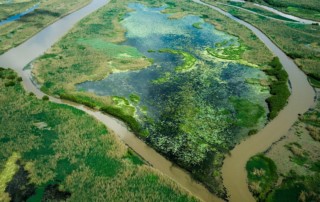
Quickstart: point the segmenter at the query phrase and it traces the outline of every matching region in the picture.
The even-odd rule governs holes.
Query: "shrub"
[[[269,109],[270,112],[268,116],[269,120],[271,120],[277,116],[280,110],[282,110],[285,105],[287,104],[287,100],[290,96],[290,92],[287,85],[288,79],[288,75],[286,71],[284,70],[282,65],[280,62],[279,58],[275,57],[270,63],[270,65],[272,69],[265,70],[265,71],[267,75],[276,77],[277,81],[273,82],[270,87],[270,91],[271,95],[266,101],[268,105]]]
[[[15,84],[15,82],[13,81],[9,81],[5,83],[5,87],[8,87],[16,85]]]
[[[45,94],[42,98],[42,100],[47,101],[49,100],[49,97],[46,95]]]
[[[104,106],[106,107],[102,107],[101,110],[102,111],[114,116],[120,119],[126,123],[128,124],[128,125],[132,130],[134,132],[137,134],[139,134],[140,133],[142,129],[140,124],[136,119],[131,116],[126,114],[119,108],[114,107],[110,106]]]

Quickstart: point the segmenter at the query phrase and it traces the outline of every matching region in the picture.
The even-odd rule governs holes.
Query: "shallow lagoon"
[[[261,118],[249,128],[259,128],[266,122],[266,113],[262,112],[267,110],[265,99],[269,96],[269,92],[259,85],[253,85],[244,81],[252,78],[265,79],[266,75],[260,70],[231,61],[220,60],[211,56],[207,53],[206,48],[214,48],[218,42],[224,46],[239,45],[237,38],[216,30],[213,25],[206,23],[199,16],[187,16],[180,19],[169,19],[170,15],[161,13],[166,7],[154,8],[148,8],[141,4],[130,4],[129,7],[135,10],[127,14],[122,22],[127,31],[126,36],[127,40],[122,45],[135,47],[144,55],[154,61],[153,65],[138,71],[117,72],[100,81],[90,81],[77,85],[78,90],[83,90],[106,96],[120,96],[129,99],[131,95],[137,95],[141,98],[139,104],[132,102],[137,108],[136,117],[140,119],[149,133],[148,140],[158,149],[176,159],[183,164],[197,164],[203,161],[208,153],[220,150],[226,150],[250,130],[237,122],[240,114],[247,113],[245,117],[250,117],[250,113],[260,113]],[[197,59],[193,67],[185,71],[176,71],[176,67],[184,63],[183,57],[178,54],[158,52],[163,49],[179,50],[190,54]],[[258,110],[245,112],[237,110],[234,103],[240,100],[244,100]],[[200,29],[194,26],[195,22],[200,25]],[[125,58],[131,55],[120,55]]]

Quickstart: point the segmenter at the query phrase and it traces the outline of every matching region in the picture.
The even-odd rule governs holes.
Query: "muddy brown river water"
[[[280,112],[278,116],[266,125],[260,132],[253,136],[251,136],[236,146],[230,153],[230,155],[225,158],[222,170],[224,184],[230,196],[230,201],[235,201],[244,202],[254,201],[253,197],[249,191],[247,183],[247,173],[245,169],[245,166],[250,157],[260,152],[262,152],[272,145],[272,143],[280,139],[290,128],[298,118],[298,114],[302,114],[308,110],[314,103],[315,93],[314,89],[310,85],[305,74],[300,70],[294,62],[263,33],[258,29],[246,22],[237,18],[226,12],[214,6],[202,2],[198,0],[194,0],[194,2],[207,6],[213,9],[245,26],[249,29],[270,49],[273,54],[279,58],[283,66],[288,73],[291,87],[291,95],[288,101],[288,105]]]
[[[280,138],[291,126],[297,119],[299,113],[302,114],[314,103],[314,98],[315,94],[306,77],[290,58],[289,58],[260,31],[249,24],[217,8],[197,0],[193,1],[208,6],[242,24],[254,32],[280,60],[289,75],[290,82],[292,87],[292,94],[286,107],[280,112],[279,116],[272,121],[262,130],[257,134],[243,141],[231,151],[231,155],[226,157],[222,171],[224,182],[230,196],[230,201],[255,201],[247,188],[245,165],[248,159],[255,154],[263,151],[269,147],[272,143]],[[23,85],[28,92],[32,92],[39,98],[44,95],[32,81],[30,70],[23,70],[23,68],[46,51],[64,35],[81,19],[108,3],[108,0],[93,0],[90,4],[75,12],[55,22],[22,44],[12,49],[0,56],[0,66],[14,69],[23,79]],[[223,201],[211,193],[201,184],[192,179],[189,173],[173,164],[138,138],[120,121],[110,116],[97,111],[92,110],[81,105],[61,100],[50,96],[50,101],[58,103],[62,103],[70,105],[84,111],[103,123],[122,139],[121,140],[152,165],[152,166],[171,178],[194,195],[204,201]]]
[[[35,59],[40,56],[63,36],[79,21],[86,16],[110,2],[106,0],[93,0],[91,3],[79,10],[61,19],[50,25],[34,36],[22,44],[8,51],[2,55],[0,55],[0,66],[14,69],[23,79],[23,85],[28,92],[32,92],[39,98],[45,95],[33,82],[30,70],[23,70],[27,65]],[[172,179],[185,189],[190,192],[195,196],[204,201],[224,201],[211,193],[203,186],[203,185],[192,179],[189,173],[175,165],[146,144],[129,131],[126,125],[112,116],[90,109],[82,105],[66,101],[50,96],[50,101],[57,103],[63,103],[77,108],[96,118],[96,119],[105,124],[107,128],[113,130],[120,139],[154,167]]]

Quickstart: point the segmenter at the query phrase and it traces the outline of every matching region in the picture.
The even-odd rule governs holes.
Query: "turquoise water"
[[[130,4],[129,7],[135,10],[127,14],[121,23],[127,29],[126,40],[121,44],[135,47],[145,56],[154,60],[153,65],[143,70],[114,73],[100,81],[90,81],[77,85],[78,90],[93,92],[103,96],[121,96],[129,99],[132,94],[138,95],[141,99],[139,104],[131,103],[136,106],[138,117],[150,134],[149,141],[162,151],[185,163],[192,161],[201,161],[214,145],[223,148],[227,148],[248,132],[242,127],[234,124],[236,115],[234,107],[229,98],[241,98],[262,106],[266,109],[265,99],[269,96],[269,92],[264,90],[261,86],[245,83],[246,79],[253,78],[263,79],[267,76],[260,70],[229,61],[220,60],[209,55],[205,49],[209,47],[214,48],[216,43],[225,42],[223,46],[239,45],[237,38],[217,30],[213,25],[206,23],[198,16],[187,16],[180,19],[169,19],[170,15],[161,13],[166,7],[150,8],[140,4]],[[176,66],[183,64],[183,59],[180,55],[168,53],[159,53],[160,49],[170,49],[184,51],[194,56],[197,60],[193,68],[187,71],[179,72],[175,71]],[[201,29],[194,28],[193,23],[201,23]],[[266,115],[260,121],[257,127],[265,122]],[[147,114],[141,113],[142,108],[147,109]]]
[[[40,3],[38,3],[33,6],[29,8],[23,12],[19,13],[15,15],[11,16],[8,18],[4,20],[0,21],[0,26],[14,21],[18,20],[22,17],[32,12],[39,7]],[[10,3],[9,1],[8,3]]]

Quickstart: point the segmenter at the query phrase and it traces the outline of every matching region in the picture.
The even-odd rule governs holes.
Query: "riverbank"
[[[38,57],[62,36],[69,31],[70,28],[80,19],[107,3],[107,1],[93,1],[91,4],[65,17],[61,20],[54,23],[24,43],[17,47],[0,56],[0,62],[2,66],[13,67],[23,79],[23,85],[28,92],[32,92],[40,98],[44,96],[44,93],[39,90],[32,81],[31,78],[30,70],[23,71],[24,67],[33,60]],[[112,117],[104,115],[99,112],[90,110],[83,106],[77,105],[78,108],[93,116],[104,123],[108,128],[116,127],[118,136],[122,137],[127,144],[133,147],[138,145],[135,149],[139,151],[137,148],[141,149],[139,155],[141,156],[149,162],[153,162],[155,168],[166,174],[174,179],[183,187],[191,192],[198,197],[205,201],[221,201],[220,199],[214,196],[200,184],[192,180],[188,173],[174,166],[163,157],[159,160],[161,156],[151,149],[131,133],[128,130],[124,125],[120,124]],[[50,100],[59,103],[63,102],[59,99],[50,97]],[[18,60],[14,59],[17,57],[21,58]],[[30,49],[34,51],[25,51]],[[160,156],[159,158],[155,157],[156,155]]]
[[[293,58],[295,63],[308,75],[312,85],[316,87],[319,86],[320,74],[318,68],[320,64],[320,45],[316,42],[320,40],[320,26],[315,24],[309,24],[285,23],[273,20],[259,16],[237,8],[230,8],[230,7],[215,3],[211,1],[205,1],[211,3],[220,8],[245,21],[246,21],[259,29],[263,32],[279,47],[291,58]]]
[[[22,17],[22,18],[0,26],[0,54],[2,54],[6,51],[21,44],[34,35],[39,32],[45,27],[59,19],[89,4],[92,0],[81,0],[71,1],[56,0],[52,1],[44,1],[32,12]],[[14,14],[21,9],[21,4],[29,6],[30,2],[24,3],[13,3],[18,5],[17,8],[13,5],[2,5],[0,8],[0,12],[4,15],[9,17],[10,15]],[[35,5],[37,1],[32,1]]]
[[[123,24],[128,19],[124,17],[130,15],[130,9],[126,8],[131,1],[112,2],[105,8],[81,22],[66,36],[43,56],[34,62],[33,73],[43,91],[56,97],[60,96],[85,105],[108,112],[129,123],[135,133],[146,140],[149,144],[187,169],[208,186],[210,190],[225,197],[225,193],[222,183],[221,175],[219,171],[224,153],[240,139],[247,135],[249,130],[261,127],[266,118],[266,113],[253,109],[255,119],[250,129],[242,126],[247,121],[237,121],[231,114],[240,112],[244,114],[241,118],[246,117],[249,112],[242,109],[243,104],[249,105],[252,103],[267,112],[267,107],[263,99],[267,97],[268,88],[260,85],[260,80],[267,79],[258,68],[254,69],[239,65],[236,60],[232,62],[240,73],[231,70],[231,62],[219,60],[213,61],[214,57],[208,54],[204,48],[197,51],[189,49],[192,45],[186,45],[187,41],[179,48],[195,55],[199,54],[198,63],[191,63],[190,71],[183,71],[180,76],[175,76],[176,71],[163,76],[161,82],[150,83],[162,85],[150,85],[145,88],[140,87],[148,82],[148,77],[135,82],[134,78],[141,78],[147,75],[155,75],[156,71],[142,71],[156,61],[149,60],[142,55],[151,56],[158,53],[147,51],[143,54],[143,44],[153,44],[160,40],[152,40],[146,43],[147,39],[139,40],[139,45],[129,44],[129,38],[124,42],[125,32]],[[221,35],[209,39],[217,40],[226,35],[235,46],[240,43],[247,47],[244,51],[239,52],[237,57],[249,63],[254,63],[262,69],[270,68],[269,64],[272,59],[272,55],[258,39],[253,36],[251,32],[235,22],[200,5],[195,7],[195,4],[186,2],[180,5],[171,2],[167,8],[161,7],[168,2],[162,1],[152,4],[142,1],[144,7],[148,5],[156,11],[162,9],[159,14],[163,19],[166,15],[182,16],[186,18],[164,18],[168,21],[161,26],[175,23],[189,19],[203,23],[204,29],[193,28],[192,24],[187,28],[200,33],[211,29],[213,23],[219,31],[213,32]],[[136,94],[135,87],[143,90],[155,87],[150,91],[156,99],[154,103],[165,103],[153,106],[160,108],[159,114],[164,123],[173,127],[177,126],[178,130],[172,128],[166,130],[165,124],[161,125],[162,120],[155,123],[150,119],[144,119],[138,116],[140,112],[152,110],[153,105],[139,105],[130,101],[130,94]],[[194,89],[201,85],[209,85],[216,89],[220,78],[210,79],[208,76],[223,75],[230,80],[219,86],[221,90],[228,89],[235,97],[233,105],[226,109],[222,105],[231,101],[226,98],[224,103],[220,98],[221,106],[215,108],[211,106],[214,102],[215,97],[225,96],[226,92],[219,95],[210,95],[219,92],[209,91],[210,87],[202,88],[198,92]],[[84,85],[98,86],[97,81],[103,81],[121,75],[130,75],[132,83],[126,83],[129,79],[120,79],[118,84],[111,83],[106,85],[119,94],[111,94],[103,95],[107,88],[95,89]],[[232,123],[220,124],[226,122],[224,117],[230,116],[233,121],[238,123],[236,127],[246,128],[229,136],[220,131],[226,130],[226,125]],[[154,29],[138,28],[132,35],[137,39],[153,32],[153,37],[160,25]],[[246,88],[252,99],[251,102],[243,102],[243,99],[237,99]],[[161,53],[163,58],[159,63],[166,60],[179,62],[179,58],[169,59],[180,55],[172,56],[166,53]],[[244,82],[244,77],[254,78],[259,75],[258,83],[252,84]],[[188,84],[187,79],[198,85],[190,85],[179,89],[173,81],[180,82],[184,85]],[[208,124],[200,130],[201,120],[209,118]],[[174,88],[182,93],[172,94],[171,99],[166,88],[174,92]],[[135,127],[142,123],[151,126],[152,131],[142,127]],[[164,30],[172,36],[177,33],[168,27]],[[207,76],[196,76],[205,72],[199,71],[202,67],[206,69]],[[189,99],[191,93],[199,94],[198,98]],[[169,115],[177,114],[176,119],[165,118]],[[216,128],[214,135],[210,135],[210,127]],[[193,107],[199,107],[199,111],[189,111]],[[129,90],[133,91],[124,95],[119,93]],[[228,115],[224,114],[223,109],[231,111]],[[208,105],[203,97],[210,99]],[[130,74],[141,73],[141,77]],[[146,99],[140,99],[140,103],[146,102]],[[208,61],[200,61],[199,58],[204,58]],[[211,42],[208,46],[212,47],[215,43]],[[208,90],[200,96],[199,92]],[[188,37],[182,33],[180,27],[180,35]],[[183,140],[191,143],[182,144]],[[257,93],[264,95],[254,97]],[[238,39],[232,35],[240,35]],[[171,41],[167,41],[164,45],[168,45]],[[171,67],[166,63],[163,67]],[[178,107],[179,101],[184,103]],[[118,96],[122,97],[120,103]],[[178,119],[180,123],[174,124]],[[175,131],[174,136],[170,131]],[[183,138],[186,133],[188,138]],[[182,26],[178,24],[174,28]],[[169,78],[169,82],[163,82]],[[164,90],[168,93],[160,93]],[[241,106],[235,102],[241,102]],[[180,112],[184,116],[178,116]],[[228,64],[222,65],[223,61]],[[208,37],[203,39],[208,41]],[[231,84],[228,88],[227,83]],[[138,95],[143,98],[142,94]]]
[[[166,176],[143,162],[137,155],[125,146],[111,130],[107,129],[103,123],[84,112],[64,104],[58,104],[39,99],[32,93],[26,93],[21,84],[21,80],[13,70],[0,68],[0,98],[1,102],[0,111],[1,116],[0,127],[0,140],[1,144],[0,153],[0,201],[55,200],[84,201],[95,201],[99,200],[114,201],[146,200],[151,201],[188,201],[193,202],[199,201]]]
[[[319,179],[320,165],[320,141],[319,133],[320,129],[319,118],[318,114],[320,110],[319,89],[317,89],[317,101],[316,106],[314,106],[299,118],[290,129],[281,139],[270,146],[267,150],[263,152],[263,156],[269,158],[268,162],[274,165],[271,174],[267,174],[268,167],[263,159],[260,160],[252,158],[247,164],[249,188],[256,198],[257,200],[280,201],[288,200],[293,201],[320,201],[320,192],[318,188],[320,185]],[[268,176],[277,176],[272,179]]]
[[[285,15],[289,15],[296,16],[302,18],[309,19],[311,20],[307,20],[307,22],[316,21],[316,22],[320,22],[320,17],[319,13],[320,9],[319,2],[316,0],[301,1],[297,0],[287,0],[279,1],[259,0],[254,0],[250,2],[255,2],[263,5],[264,6],[273,7],[271,8],[277,9],[276,11],[285,13]]]
[[[230,196],[230,201],[255,201],[248,189],[246,181],[247,177],[245,166],[250,157],[265,150],[274,142],[281,138],[296,120],[299,114],[301,114],[308,110],[314,102],[314,91],[309,84],[306,76],[300,70],[291,59],[286,56],[277,46],[273,44],[271,40],[258,29],[247,23],[214,6],[195,0],[195,2],[208,6],[244,25],[254,32],[259,39],[263,41],[274,54],[279,57],[280,61],[289,75],[290,84],[292,89],[288,104],[279,114],[275,119],[269,122],[267,126],[255,135],[250,137],[235,147],[230,153],[230,155],[225,158],[222,170],[224,182]],[[301,97],[305,98],[301,101]]]

